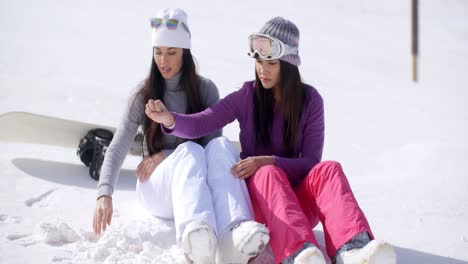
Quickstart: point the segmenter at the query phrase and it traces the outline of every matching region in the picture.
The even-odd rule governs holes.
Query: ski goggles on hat
[[[278,39],[265,34],[256,33],[249,35],[249,47],[250,51],[248,52],[248,56],[253,57],[257,55],[264,60],[273,60],[278,59],[285,55],[293,55],[298,54],[298,47],[290,45],[284,43]]]
[[[161,18],[152,18],[150,19],[151,27],[157,30],[163,26],[161,25],[165,25],[168,30],[176,30],[180,24],[184,30],[189,34],[189,37],[191,35],[190,31],[186,24],[182,22],[178,22],[180,21],[176,19],[167,19],[165,20]]]

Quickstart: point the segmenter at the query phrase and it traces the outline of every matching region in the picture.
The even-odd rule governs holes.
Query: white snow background
[[[301,31],[300,52],[303,64],[299,68],[304,81],[316,87],[325,99],[326,135],[324,160],[338,160],[343,166],[360,205],[366,214],[376,236],[395,245],[399,263],[459,264],[468,262],[468,74],[468,0],[420,0],[420,37],[419,82],[411,82],[411,1],[330,0],[248,1],[119,1],[0,0],[0,112],[25,111],[111,126],[117,125],[135,85],[148,75],[151,56],[149,19],[159,8],[180,7],[187,11],[193,38],[192,45],[200,73],[216,82],[222,97],[239,88],[243,82],[254,78],[254,61],[246,56],[248,34],[257,30],[273,16],[284,16],[297,24]],[[92,180],[72,149],[40,145],[0,142],[0,263],[185,263],[181,252],[175,244],[173,223],[149,217],[136,203],[134,170],[140,159],[131,156],[125,162],[113,201],[115,210],[111,228],[100,238],[92,234],[92,218],[96,196],[96,182]],[[225,135],[236,141],[239,129],[236,123],[225,128]],[[323,241],[323,234],[318,227],[315,234]]]

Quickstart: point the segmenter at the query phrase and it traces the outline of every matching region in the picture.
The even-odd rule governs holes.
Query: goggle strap
[[[286,48],[285,54],[283,55],[297,55],[298,53],[298,48],[297,46],[293,46],[288,44],[285,44]]]

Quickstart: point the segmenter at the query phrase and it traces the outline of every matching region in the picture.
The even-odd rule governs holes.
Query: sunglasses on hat
[[[168,19],[164,20],[161,18],[152,18],[150,19],[151,27],[157,30],[163,25],[165,25],[168,30],[176,30],[180,24],[182,27],[189,35],[190,36],[191,34],[189,29],[186,24],[182,22],[178,22],[180,21],[176,19]]]
[[[249,47],[250,51],[248,52],[248,56],[253,57],[258,56],[264,60],[273,60],[278,59],[285,55],[293,55],[298,54],[298,47],[290,45],[284,43],[278,39],[265,34],[255,33],[250,35],[248,40],[249,42]]]

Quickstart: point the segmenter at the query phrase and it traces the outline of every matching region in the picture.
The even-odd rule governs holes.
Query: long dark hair
[[[199,92],[200,80],[196,72],[196,68],[194,60],[190,50],[188,49],[183,49],[181,75],[180,83],[179,83],[186,93],[187,103],[187,113],[196,113],[201,111],[204,109]],[[164,102],[164,96],[166,88],[164,79],[157,66],[152,55],[152,61],[149,75],[146,79],[142,88],[137,93],[143,100],[144,105],[150,99],[158,99]],[[148,153],[151,155],[156,153],[162,150],[162,138],[163,134],[161,130],[160,125],[154,122],[144,114],[143,125],[143,133],[146,140]]]
[[[305,98],[306,94],[304,85],[302,82],[298,67],[287,62],[280,60],[280,74],[279,93],[281,100],[279,106],[282,110],[284,117],[284,135],[283,139],[287,147],[288,154],[293,154],[299,131],[300,122],[304,106]],[[256,141],[261,143],[262,145],[267,146],[271,143],[270,133],[272,125],[274,108],[276,103],[273,94],[272,89],[265,89],[262,85],[257,73],[255,71],[255,84],[254,111],[255,119]]]

